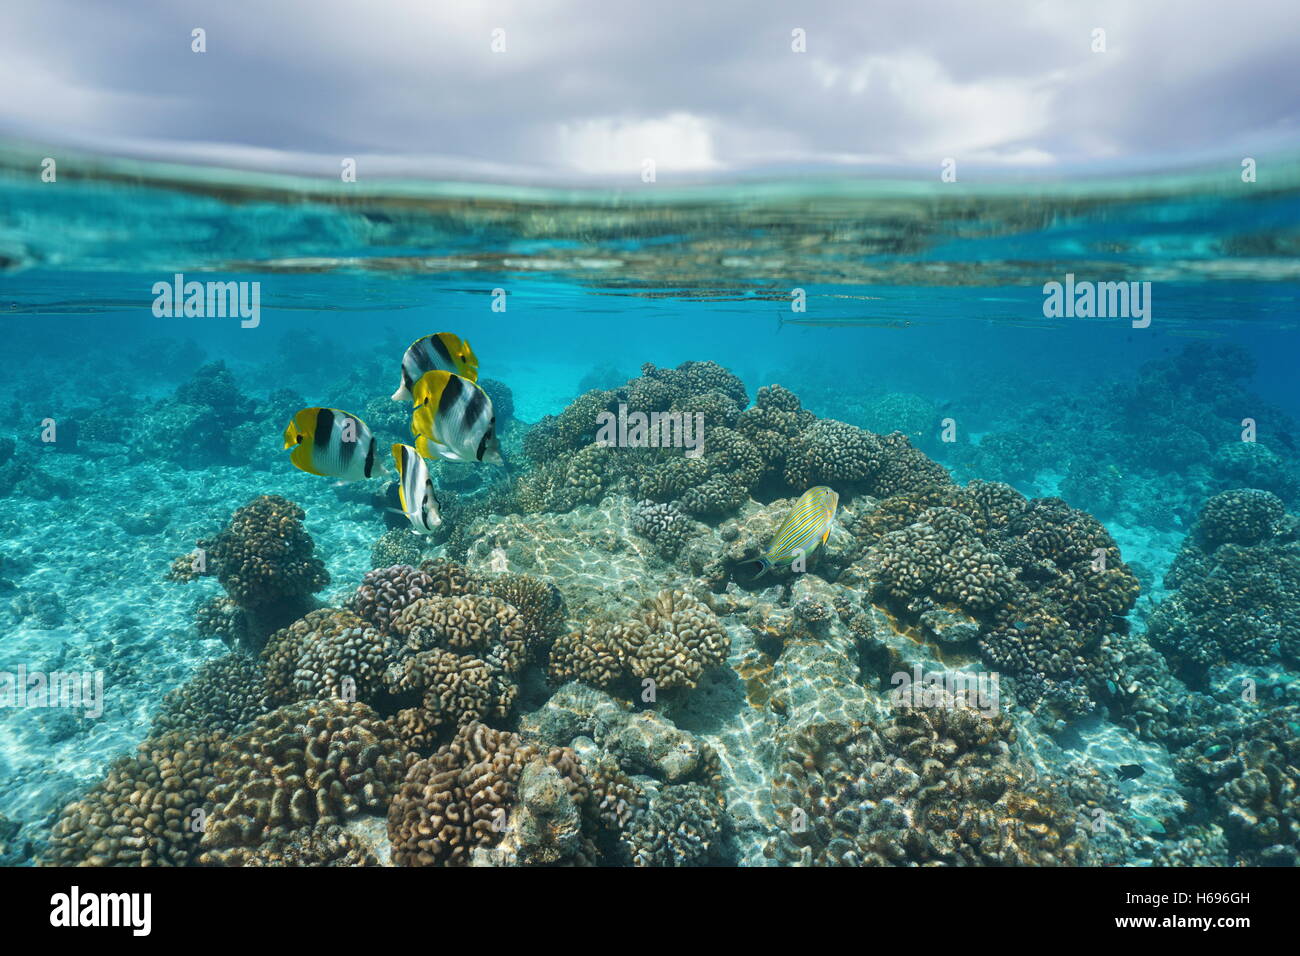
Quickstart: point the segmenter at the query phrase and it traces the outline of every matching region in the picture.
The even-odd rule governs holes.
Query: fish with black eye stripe
[[[495,414],[491,400],[481,387],[468,379],[440,369],[425,373],[412,389],[415,406],[411,424],[417,450],[426,457],[437,456],[450,461],[469,462],[475,461],[504,465],[495,431]]]
[[[292,464],[304,472],[321,476],[334,477],[346,482],[362,480],[386,472],[383,461],[376,457],[376,442],[368,426],[357,416],[342,410],[323,407],[312,407],[299,410],[283,432],[284,448],[293,448],[290,458]]]

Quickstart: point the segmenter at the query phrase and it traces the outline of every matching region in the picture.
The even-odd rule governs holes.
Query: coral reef
[[[1260,490],[1234,490],[1215,495],[1205,503],[1193,534],[1189,535],[1164,582],[1174,592],[1149,615],[1147,634],[1151,644],[1167,656],[1176,674],[1194,686],[1204,687],[1208,669],[1218,663],[1257,664],[1280,663],[1293,668],[1300,664],[1300,547],[1296,540],[1298,524],[1275,495]]]
[[[1286,453],[1288,421],[1244,390],[1250,365],[1235,351],[1194,346],[1097,393],[1006,413],[1017,395],[957,397],[958,441],[938,437],[950,405],[905,392],[850,392],[805,371],[749,394],[738,375],[710,361],[586,376],[582,395],[530,428],[517,421],[505,445],[511,473],[431,462],[445,523],[434,535],[415,536],[372,486],[317,484],[300,499],[322,518],[320,550],[358,586],[317,598],[330,582],[297,504],[271,494],[252,500],[172,566],[172,580],[217,579],[195,610],[193,634],[219,639],[233,652],[198,663],[213,647],[183,642],[185,607],[166,609],[167,683],[139,679],[151,638],[134,612],[114,611],[96,642],[55,641],[57,666],[102,668],[114,685],[152,695],[111,701],[121,712],[147,715],[159,689],[190,678],[162,698],[145,742],[87,790],[84,775],[59,780],[62,814],[0,821],[0,854],[65,865],[500,866],[1296,864],[1300,838],[1296,672],[1300,665],[1297,469]],[[214,362],[120,433],[115,424],[136,399],[125,393],[69,415],[60,451],[111,467],[144,456],[181,456],[193,415],[220,424],[223,438],[203,455],[275,460],[274,418],[308,401],[285,389],[258,403],[241,394],[229,369]],[[29,544],[0,554],[1,605],[20,640],[86,625],[82,581],[36,578],[42,554]],[[741,566],[763,554],[798,494],[819,483],[839,493],[838,517],[808,566],[755,575]],[[702,419],[700,447],[597,445],[601,416],[632,411]],[[378,353],[360,357],[328,391],[383,431],[405,431],[408,409],[373,393],[393,372]],[[938,691],[907,705],[887,689],[917,671],[938,679],[992,671],[1003,681],[989,710]],[[107,533],[143,537],[203,527],[177,504],[114,513]],[[0,486],[34,499],[59,490],[33,471],[33,445],[0,440]],[[85,721],[61,712],[32,722],[41,747],[99,746]],[[503,382],[484,379],[503,426],[515,399]],[[250,481],[214,488],[211,500],[248,501]],[[1260,416],[1259,442],[1239,432],[1242,413]],[[1141,591],[1149,596],[1146,622],[1129,619]],[[28,767],[27,786],[50,786]],[[8,533],[28,516],[0,518]],[[1186,479],[1166,494],[1173,468]]]
[[[1133,607],[1140,587],[1114,541],[1097,520],[1055,498],[1028,500],[1005,484],[973,481],[969,486],[934,485],[890,497],[855,522],[852,530],[863,546],[863,556],[839,580],[866,587],[919,623],[946,609],[958,609],[979,625],[979,648],[984,660],[1004,673],[1017,676],[1021,699],[1030,705],[1045,701],[1066,718],[1089,712],[1098,699],[1110,697],[1109,686],[1121,679],[1101,650],[1108,637],[1122,631],[1121,616]]]
[[[1011,750],[1016,734],[1004,716],[988,718],[951,700],[935,708],[902,707],[880,728],[832,723],[809,724],[785,735],[780,744],[784,757],[772,790],[782,830],[768,847],[768,855],[779,862],[811,865],[1074,865],[1087,862],[1088,839],[1076,824],[1073,807],[1036,780],[1031,767]]]
[[[245,627],[236,627],[228,620],[217,626],[211,622],[217,605],[206,605],[204,633],[237,635],[255,652],[270,632],[287,624],[310,609],[311,596],[329,584],[329,576],[322,561],[314,555],[314,543],[302,523],[305,513],[295,504],[277,495],[262,495],[235,512],[226,528],[213,538],[200,540],[196,551],[175,559],[169,578],[185,582],[199,576],[215,576],[233,603],[245,614]],[[229,615],[229,605],[223,605],[222,615]]]
[[[725,629],[704,603],[680,590],[666,591],[643,603],[641,614],[634,620],[623,622],[593,622],[584,630],[570,633],[558,639],[551,649],[549,671],[555,681],[580,679],[599,687],[610,687],[633,676],[638,682],[653,681],[656,691],[695,687],[705,669],[725,663],[732,643]]]
[[[556,748],[544,754],[512,733],[494,730],[474,721],[461,728],[456,737],[431,756],[413,764],[394,795],[387,817],[394,862],[404,866],[464,866],[472,863],[475,849],[492,849],[509,835],[523,830],[544,848],[542,862],[553,863],[580,850],[572,817],[562,812],[557,805],[585,802],[585,782],[571,752]],[[529,813],[528,823],[517,818],[517,809]]]
[[[124,757],[115,762],[104,779],[84,797],[66,805],[53,829],[49,849],[43,860],[47,865],[110,866],[184,866],[198,855],[203,807],[214,782],[212,763],[221,738],[187,731],[174,731],[146,739],[133,756]]]
[[[151,733],[156,736],[171,731],[186,731],[198,734],[214,731],[237,732],[269,710],[265,686],[266,680],[265,670],[258,660],[235,652],[201,665],[187,682],[166,695],[155,717]]]
[[[390,725],[365,704],[336,701],[309,701],[287,705],[258,718],[248,729],[218,749],[212,763],[211,810],[202,829],[200,863],[221,863],[238,859],[229,852],[236,848],[259,847],[270,838],[304,828],[341,823],[360,813],[383,814],[408,765],[407,752]]]
[[[1300,707],[1289,705],[1273,709],[1261,715],[1227,724],[1209,725],[1210,732],[1177,753],[1177,768],[1180,779],[1204,793],[1209,814],[1225,831],[1229,850],[1239,862],[1255,865],[1296,865],[1300,864],[1300,726]]]

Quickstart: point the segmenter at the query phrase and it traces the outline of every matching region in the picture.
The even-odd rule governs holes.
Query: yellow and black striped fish
[[[756,579],[775,567],[788,566],[801,557],[806,561],[828,538],[838,504],[838,494],[826,486],[816,486],[803,494],[778,528],[773,540],[764,555],[743,563],[757,567]]]
[[[416,405],[412,418],[411,428],[419,454],[429,457],[436,455],[450,461],[481,461],[504,465],[495,433],[495,415],[491,400],[480,386],[466,378],[441,370],[433,370],[425,373],[413,386],[412,393]]]
[[[401,366],[401,384],[391,398],[396,401],[413,398],[413,386],[425,373],[435,370],[441,370],[457,374],[472,381],[477,381],[478,359],[469,344],[453,333],[443,332],[424,336],[412,343],[404,354]]]
[[[419,534],[429,534],[442,524],[439,508],[426,462],[416,449],[406,444],[393,443],[391,449],[399,478],[398,491],[402,512],[411,523],[415,532]]]
[[[284,430],[284,447],[294,449],[290,457],[294,466],[308,473],[354,481],[369,477],[383,470],[382,462],[376,461],[374,437],[364,422],[351,413],[333,408],[314,407],[301,409]]]

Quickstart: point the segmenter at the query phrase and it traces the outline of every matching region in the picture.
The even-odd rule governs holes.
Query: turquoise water
[[[93,850],[94,809],[119,805],[99,784],[112,760],[147,747],[121,774],[146,793],[157,753],[201,739],[215,756],[187,803],[220,824],[200,834],[135,821],[164,862],[343,861],[656,864],[995,863],[1294,863],[1300,829],[1294,800],[1298,602],[1296,305],[1300,282],[1300,166],[1282,161],[1251,185],[1233,167],[1069,183],[928,184],[823,180],[598,192],[429,183],[348,184],[79,158],[42,183],[37,153],[15,147],[0,154],[0,304],[8,358],[0,369],[1,671],[101,675],[103,710],[11,705],[0,711],[0,852],[6,862],[142,862],[129,840]],[[443,330],[472,343],[510,468],[431,462],[445,524],[422,539],[387,510],[383,478],[342,486],[291,467],[279,433],[300,406],[347,408],[370,423],[380,452],[407,438],[408,409],[389,400],[407,344]],[[519,593],[556,593],[564,606],[535,627],[522,661],[501,665],[501,649],[457,648],[491,663],[493,705],[449,704],[443,678],[397,679],[416,654],[458,645],[431,625],[420,639],[367,616],[353,594],[370,570],[452,560],[476,580],[464,593],[539,615]],[[417,846],[409,822],[434,803],[420,770],[452,760],[447,744],[469,730],[506,734],[490,746],[570,747],[589,791],[622,795],[626,813],[610,823],[586,796],[559,812],[556,845],[527,843],[535,808],[518,773],[504,785],[503,828],[468,831],[457,848]],[[256,720],[304,734],[306,706],[386,742],[378,798],[234,838],[225,826],[257,789],[229,769]],[[328,582],[252,609],[217,570],[188,584],[167,579],[173,561],[215,536],[259,494],[294,502]],[[952,785],[951,806],[870,770],[921,725],[977,766],[1006,770],[1021,783],[994,797]],[[944,707],[899,708],[889,697],[892,675],[912,670],[999,674],[1001,755]],[[683,465],[678,450],[592,449],[596,410],[638,403],[705,414],[705,465]],[[813,565],[754,582],[740,572],[812,483],[835,487],[841,508]],[[154,287],[180,273],[189,281],[258,283],[260,311],[252,328],[233,316],[156,316]],[[1044,283],[1074,281],[1150,283],[1150,317],[1047,317]],[[1015,836],[953,843],[938,820],[990,810]],[[374,638],[370,665],[318,616],[292,637],[280,628],[326,608]],[[945,522],[971,517],[978,482],[998,482],[996,516],[946,537]],[[619,645],[607,628],[646,616],[669,650]],[[781,384],[807,413],[775,430],[762,408],[790,410],[765,387]],[[356,705],[313,677],[321,659],[356,683]],[[611,674],[577,662],[612,646]],[[672,613],[653,610],[657,594],[685,592]],[[298,677],[276,685],[276,647]],[[1097,546],[1123,573],[1088,568]],[[812,752],[820,780],[791,757]],[[687,679],[663,662],[685,654]]]

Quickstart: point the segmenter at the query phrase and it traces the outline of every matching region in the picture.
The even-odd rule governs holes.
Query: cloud
[[[899,159],[912,160],[949,156],[979,154],[1044,134],[1051,124],[1052,85],[1048,78],[955,80],[932,56],[913,52],[867,56],[848,66],[837,66],[819,58],[810,66],[827,94],[851,101],[868,101],[873,114],[887,121],[898,132],[895,153]],[[1033,150],[1038,162],[1051,155],[1041,150]]]
[[[726,0],[612,5],[599,0],[487,0],[474,4],[433,4],[411,0],[319,0],[309,3],[217,5],[203,0],[136,0],[129,20],[98,0],[44,0],[39,4],[0,4],[0,134],[185,159],[202,152],[312,170],[337,168],[339,156],[374,156],[371,166],[539,179],[639,177],[643,158],[671,177],[795,167],[894,166],[933,170],[948,155],[965,165],[1064,169],[1093,164],[1149,166],[1214,155],[1250,154],[1300,137],[1296,57],[1300,28],[1291,0],[1237,0],[1225,15],[1220,0],[1102,0],[1084,5],[1055,0],[1005,0],[995,6],[943,0],[867,6],[828,0]],[[208,53],[190,52],[190,30],[207,29]],[[791,30],[806,30],[807,53],[791,50]],[[1107,31],[1106,53],[1090,49],[1095,28]],[[505,29],[506,53],[492,52],[492,30]]]
[[[686,113],[673,113],[661,118],[631,119],[604,117],[559,124],[555,137],[554,160],[564,167],[581,173],[600,174],[627,174],[641,169],[644,160],[652,160],[657,170],[696,172],[720,169],[721,165],[715,157],[711,132],[705,119]]]

